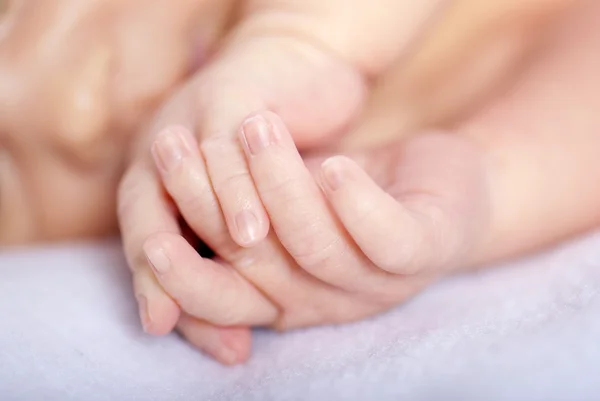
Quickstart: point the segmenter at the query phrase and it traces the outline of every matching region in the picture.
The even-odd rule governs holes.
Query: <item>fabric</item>
[[[351,325],[310,329],[281,335],[265,331],[256,333],[253,358],[244,366],[232,368],[222,367],[195,351],[176,335],[153,339],[141,331],[127,271],[116,243],[84,244],[0,254],[0,400],[90,400],[246,400],[544,400],[600,400],[600,235],[592,235],[546,254],[498,268],[446,280],[386,315]]]

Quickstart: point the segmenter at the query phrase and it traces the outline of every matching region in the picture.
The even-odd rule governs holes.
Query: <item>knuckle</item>
[[[280,310],[273,322],[268,325],[269,328],[279,332],[285,332],[300,328],[309,325],[309,323],[315,323],[313,316],[308,316],[306,311],[303,306],[302,308],[292,308]]]
[[[262,184],[260,187],[261,197],[271,200],[276,200],[279,204],[297,203],[308,196],[306,190],[306,186],[301,178],[296,176],[278,177],[275,172],[268,173],[270,174],[262,179]]]
[[[417,251],[420,245],[411,242],[407,243],[399,239],[380,242],[377,247],[369,252],[366,256],[379,268],[385,271],[396,274],[413,274],[420,270],[420,264],[416,257]]]
[[[214,316],[212,320],[214,324],[225,326],[234,326],[242,323],[243,321],[241,313],[234,308],[225,308],[221,310],[220,309],[219,313]]]
[[[324,240],[323,236],[315,235],[315,230],[308,230],[305,235],[301,235],[297,245],[291,255],[301,267],[309,271],[316,269],[331,268],[337,266],[339,258],[342,254],[341,247],[341,238],[335,238],[328,240]]]
[[[177,198],[176,202],[180,210],[180,212],[187,223],[193,226],[196,221],[203,221],[207,214],[214,213],[218,206],[215,202],[198,197],[188,195]]]
[[[144,194],[144,183],[145,177],[142,175],[137,175],[129,171],[122,179],[117,189],[117,216],[120,224],[125,224],[128,220],[127,216],[131,216],[131,211],[137,208],[139,202]]]
[[[324,324],[336,324],[348,321],[344,317],[349,314],[348,303],[339,297],[334,296],[325,298],[319,297],[305,303],[287,307],[281,310],[269,327],[277,331],[282,332],[293,330],[305,327],[316,326]],[[327,306],[324,308],[324,301],[327,301]]]
[[[362,202],[356,206],[353,211],[353,216],[349,220],[347,224],[349,226],[356,227],[360,227],[364,226],[368,227],[372,225],[373,222],[377,222],[382,220],[382,210],[371,202]]]
[[[149,267],[145,254],[142,249],[133,249],[129,250],[125,249],[125,257],[128,264],[132,272],[137,272],[145,268]]]
[[[295,308],[297,309],[281,310],[278,315],[268,327],[276,331],[281,333],[293,330],[313,324],[317,325],[317,320],[312,316],[308,316],[305,310]]]
[[[247,188],[249,183],[250,185],[252,180],[249,170],[243,169],[232,172],[223,177],[221,181],[214,183],[214,188],[216,193],[226,195],[237,192],[243,188]]]
[[[228,137],[216,133],[206,132],[206,130],[203,130],[204,137],[200,142],[199,146],[201,153],[207,157],[215,153],[220,154],[229,147],[230,147],[234,144],[232,139]]]
[[[212,320],[216,324],[227,326],[239,324],[243,322],[244,308],[242,306],[240,294],[232,288],[230,288],[223,291],[222,289],[214,292],[214,300],[220,307],[217,314],[215,313]]]
[[[200,164],[194,158],[184,158],[177,167],[174,168],[163,180],[168,191],[173,193],[175,195],[180,193],[183,194],[196,190],[203,190],[207,186],[202,178],[204,172]]]
[[[246,313],[246,308],[249,304],[246,298],[247,293],[241,290],[239,286],[220,275],[213,275],[205,276],[200,270],[187,268],[182,267],[178,276],[170,282],[169,293],[182,307],[186,312],[199,318],[207,320],[214,324],[226,326],[230,326],[242,323]]]
[[[197,164],[191,161],[184,160],[176,170],[171,179],[166,184],[167,190],[180,208],[187,211],[194,212],[199,212],[216,204],[211,186],[208,180],[204,178],[204,172]]]

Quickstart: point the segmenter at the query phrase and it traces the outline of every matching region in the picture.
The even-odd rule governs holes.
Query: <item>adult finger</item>
[[[240,137],[246,152],[253,179],[270,218],[278,239],[287,251],[303,269],[324,282],[349,290],[360,290],[366,287],[379,288],[386,287],[389,278],[377,272],[348,237],[346,232],[328,206],[314,178],[304,164],[289,133],[279,118],[273,113],[260,113],[252,116],[243,124]]]
[[[251,347],[251,332],[249,328],[243,327],[221,327],[215,326],[184,313],[179,320],[177,327],[178,331],[195,347],[206,353],[220,362],[227,365],[233,365],[241,363],[245,361],[249,358]]]
[[[144,251],[160,284],[188,314],[221,326],[243,325],[264,325],[274,322],[279,312],[266,297],[232,268],[209,259],[201,258],[190,244],[177,234],[163,232],[154,235],[144,242]]]
[[[232,237],[240,246],[250,246],[264,238],[267,234],[269,226],[268,219],[252,183],[244,174],[246,168],[244,160],[235,165],[235,153],[229,157],[221,157],[213,161],[223,167],[213,171],[209,180],[206,170],[205,163],[198,149],[198,145],[191,132],[182,127],[172,127],[159,134],[152,148],[155,163],[163,178],[163,183],[189,224],[198,225],[198,212],[203,214],[214,208],[214,196],[221,194],[221,206]],[[205,160],[213,160],[213,155],[220,149],[218,141],[210,141],[211,145],[204,141]],[[241,196],[231,197],[222,195],[234,191],[242,192]],[[221,172],[234,171],[234,176],[227,178],[222,177]],[[207,150],[207,145],[216,151]],[[199,210],[199,205],[207,205]]]
[[[150,333],[158,335],[170,332],[175,326],[179,318],[180,310],[178,305],[164,291],[156,280],[147,260],[143,249],[143,245],[148,236],[157,232],[179,233],[179,228],[174,210],[168,203],[157,177],[151,169],[135,163],[127,172],[121,182],[118,193],[118,217],[125,255],[129,266],[133,274],[134,289],[140,308],[140,317],[145,330]]]

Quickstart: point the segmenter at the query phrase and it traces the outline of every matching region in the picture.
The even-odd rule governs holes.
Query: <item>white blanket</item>
[[[281,335],[268,332],[257,333],[252,360],[243,367],[223,368],[192,349],[175,335],[155,339],[145,335],[139,327],[128,275],[116,243],[73,245],[61,248],[32,250],[0,254],[0,401],[188,400],[493,400],[600,400],[600,235],[594,235],[538,257],[472,275],[453,278],[431,288],[411,302],[383,316],[352,325],[318,328]]]

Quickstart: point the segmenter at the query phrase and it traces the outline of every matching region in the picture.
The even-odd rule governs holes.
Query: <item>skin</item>
[[[0,26],[0,103],[9,113],[0,114],[0,143],[4,151],[0,173],[0,245],[101,235],[114,229],[114,192],[122,167],[130,136],[160,100],[206,57],[230,20],[235,22],[223,48],[201,82],[207,83],[209,77],[217,78],[216,83],[205,86],[210,101],[216,100],[216,109],[207,112],[219,120],[219,100],[238,90],[238,82],[228,83],[230,68],[262,66],[262,60],[269,60],[274,77],[288,81],[282,71],[289,67],[289,62],[308,57],[304,77],[323,90],[318,83],[345,76],[322,66],[343,67],[351,79],[341,82],[341,92],[332,84],[330,102],[338,102],[337,93],[351,94],[352,87],[359,87],[356,100],[365,117],[356,120],[355,112],[334,118],[325,128],[298,117],[295,128],[302,128],[296,142],[305,147],[352,129],[347,138],[384,135],[395,130],[392,123],[385,129],[353,130],[363,122],[377,121],[377,109],[388,115],[394,96],[376,96],[390,75],[394,82],[435,82],[438,72],[423,68],[433,60],[454,62],[458,69],[462,58],[445,52],[436,37],[454,37],[474,54],[486,47],[485,40],[472,44],[462,32],[466,22],[488,18],[493,14],[468,14],[468,7],[454,7],[439,31],[432,28],[447,8],[445,2],[425,2],[414,10],[400,3],[383,5],[406,17],[405,23],[384,23],[377,27],[383,31],[357,37],[357,27],[370,25],[368,19],[356,19],[351,12],[382,21],[381,16],[361,12],[360,7],[347,14],[327,14],[330,9],[308,2],[295,10],[290,2],[247,2],[239,15],[230,16],[231,3],[185,2],[176,7],[157,0],[141,8],[137,1],[104,2],[52,0],[39,9],[24,1],[10,3],[7,17]],[[244,329],[219,329],[183,314],[179,327],[193,343],[225,361],[240,361],[248,349],[248,332]],[[157,288],[145,260],[128,251],[136,273],[136,287]],[[456,107],[441,107],[442,112],[424,119],[421,111],[431,109],[428,104],[419,104],[420,110],[410,110],[406,115],[416,114],[412,128],[456,113]],[[417,87],[424,98],[436,99],[437,87],[452,93],[445,85],[398,87],[403,96],[414,95]],[[293,108],[308,103],[297,100],[298,86],[284,87],[281,102],[291,102]],[[274,56],[283,43],[268,39],[281,33],[293,51],[287,61]],[[148,319],[148,313],[141,313],[150,332],[161,324],[160,304],[150,308],[157,320]],[[141,183],[122,190],[122,199],[135,198],[135,189],[142,195],[145,179],[143,174],[137,177]],[[555,11],[565,2],[553,1],[532,3]],[[223,120],[246,117],[242,107],[230,115],[223,108]],[[510,12],[536,21],[525,7],[517,7]],[[68,44],[55,53],[46,50],[54,43]],[[69,31],[63,30],[65,14],[74,22]],[[441,104],[462,103],[441,95]],[[155,301],[142,295],[141,309]],[[153,61],[153,74],[145,74],[148,59]],[[395,63],[407,61],[410,68],[396,68]],[[520,51],[506,54],[506,65]],[[224,358],[224,344],[235,350]],[[439,81],[451,81],[461,88],[454,76]],[[136,49],[149,49],[151,54],[140,54]],[[244,101],[253,102],[250,90]],[[329,105],[319,118],[332,111]],[[194,23],[196,17],[206,19],[201,23]],[[251,58],[247,52],[258,46]],[[396,40],[380,41],[381,36]],[[192,24],[203,29],[188,29]],[[321,45],[326,50],[320,59]],[[240,64],[247,56],[249,64]],[[286,100],[286,92],[295,94]],[[502,31],[504,26],[491,24]],[[423,49],[415,54],[410,49]]]
[[[126,253],[133,271],[142,320],[147,331],[158,334],[177,327],[192,343],[226,363],[242,362],[248,356],[250,340],[248,326],[263,325],[280,329],[356,320],[397,305],[434,280],[460,268],[471,267],[528,252],[590,228],[599,222],[596,207],[600,193],[590,190],[598,166],[592,151],[597,144],[594,90],[573,92],[573,88],[590,78],[599,61],[585,51],[597,35],[581,30],[592,25],[599,8],[590,2],[582,4],[548,46],[527,67],[509,93],[455,125],[453,132],[425,133],[381,147],[354,149],[350,144],[329,154],[346,153],[346,157],[323,160],[329,152],[316,156],[305,155],[304,166],[292,142],[301,148],[343,129],[348,112],[360,101],[360,78],[366,74],[348,74],[348,62],[341,65],[313,53],[307,68],[303,45],[294,50],[292,42],[284,45],[266,35],[233,36],[216,63],[208,66],[166,105],[142,141],[120,189],[120,218]],[[201,258],[184,238],[178,220],[180,216],[219,257],[216,261]],[[253,54],[269,54],[274,66],[286,66],[269,74],[269,80],[263,81],[264,69],[253,70]],[[329,96],[306,102],[311,74],[325,93],[348,95],[328,104]],[[543,101],[552,93],[573,94],[560,116]],[[259,225],[243,233],[237,220],[241,213],[252,213]],[[565,140],[561,126],[567,127],[580,119],[590,122]],[[377,71],[377,57],[367,58],[374,63],[365,67],[355,54],[353,71]],[[271,137],[259,154],[252,151],[255,137]],[[333,190],[324,180],[332,168],[341,183]],[[284,73],[300,67],[289,93]],[[244,76],[230,75],[235,64],[245,66]],[[561,211],[561,219],[549,221],[546,214]],[[225,101],[234,93],[241,101],[235,104]],[[380,137],[389,138],[386,126]],[[537,117],[531,130],[532,115]]]
[[[578,2],[577,0],[540,0],[485,2],[474,0],[464,0],[451,3],[439,21],[423,34],[420,43],[409,58],[401,58],[390,71],[374,83],[371,98],[363,113],[363,117],[342,140],[346,147],[357,147],[372,145],[417,132],[424,127],[437,126],[451,126],[477,112],[506,87],[546,36],[547,28]]]
[[[10,245],[104,235],[114,232],[116,227],[115,200],[116,186],[121,175],[132,135],[162,100],[208,56],[226,23],[230,4],[223,0],[218,7],[204,0],[143,0],[107,1],[79,0],[51,0],[42,2],[23,0],[9,2],[0,22],[0,165],[0,245]]]
[[[296,35],[309,44],[328,46],[341,58],[356,59],[369,76],[361,118],[353,118],[352,134],[348,133],[345,138],[357,146],[374,132],[398,135],[398,124],[392,121],[390,110],[403,108],[406,122],[402,135],[414,128],[435,123],[464,109],[468,97],[475,99],[493,87],[497,77],[505,75],[504,68],[519,57],[521,47],[530,41],[527,36],[521,38],[493,74],[486,74],[488,86],[480,81],[469,83],[473,73],[467,73],[459,80],[452,71],[427,67],[453,65],[456,71],[480,70],[472,56],[481,53],[495,37],[515,26],[536,25],[568,4],[569,0],[530,0],[514,3],[496,2],[485,12],[466,1],[431,1],[396,5],[406,20],[380,26],[399,39],[372,47],[380,55],[348,51],[345,47],[376,36],[358,38],[352,13],[320,15],[329,10],[306,4],[307,9],[295,9],[280,1],[188,0],[117,1],[69,0],[49,0],[41,6],[30,0],[0,2],[0,115],[0,242],[2,246],[102,236],[116,230],[115,194],[132,137],[143,126],[156,107],[193,71],[210,58],[224,37],[233,31],[238,40],[224,41],[252,44],[242,38],[269,32],[276,36],[281,29],[293,44]],[[277,58],[270,57],[275,49],[269,45],[254,53],[254,65],[268,59],[274,70],[288,67]],[[317,143],[322,136],[334,135],[307,126],[304,145]],[[233,88],[234,84],[211,90],[217,98]],[[377,78],[373,74],[394,59],[394,66]],[[497,15],[512,15],[510,26],[498,23]],[[476,35],[482,40],[474,42],[469,37],[482,26],[490,27]],[[464,93],[456,89],[468,87],[482,88],[478,93]],[[424,116],[423,110],[434,110],[434,102],[442,112]],[[285,17],[279,23],[271,17],[281,14]],[[442,96],[437,93],[457,93],[454,97]],[[306,11],[311,18],[296,18]],[[228,58],[226,50],[215,58]],[[428,101],[416,102],[417,94]],[[371,122],[390,122],[387,127]],[[286,87],[285,91],[295,92],[298,88]],[[343,32],[339,39],[330,33]],[[442,82],[452,82],[455,86],[449,87]]]
[[[207,241],[217,254],[226,257],[258,242],[265,236],[269,228],[267,216],[245,168],[244,156],[236,140],[236,129],[248,113],[266,107],[267,102],[280,113],[297,134],[294,138],[302,147],[310,147],[337,136],[356,114],[367,96],[367,76],[381,74],[416,35],[413,31],[419,30],[440,3],[424,2],[425,7],[412,10],[400,2],[382,2],[398,10],[406,9],[406,25],[388,19],[378,34],[363,38],[366,42],[359,46],[353,46],[358,27],[370,25],[370,18],[376,18],[366,3],[346,14],[330,13],[338,3],[275,1],[248,1],[216,57],[163,107],[138,145],[136,155],[119,189],[119,217],[126,255],[134,276],[134,285],[143,325],[148,332],[160,334],[170,331],[180,318],[180,308],[160,287],[153,275],[143,250],[143,245],[150,235],[159,232],[181,233],[177,214],[167,198],[149,152],[150,145],[163,129],[191,129],[200,135],[198,144],[214,163],[224,157],[232,163],[224,168],[212,169],[211,180],[223,182],[221,199],[226,201],[228,231],[219,234],[219,240],[211,235],[222,228],[222,215],[213,208],[201,210],[189,224],[202,239],[210,237],[216,240]],[[181,329],[198,346],[225,362],[234,363],[248,348],[249,333],[247,329],[215,328],[183,314]],[[241,212],[252,215],[258,224],[249,230],[238,231],[236,215]],[[371,46],[370,42],[377,42],[377,36],[399,38],[394,41]],[[156,148],[157,158],[168,160],[169,151],[161,152]],[[250,201],[238,202],[248,193],[252,194]],[[360,48],[367,48],[375,52],[360,53]],[[313,98],[316,90],[319,94],[318,101]],[[343,32],[341,36],[331,35],[336,32]],[[206,172],[200,177],[206,182]],[[368,7],[371,13],[362,12]]]

